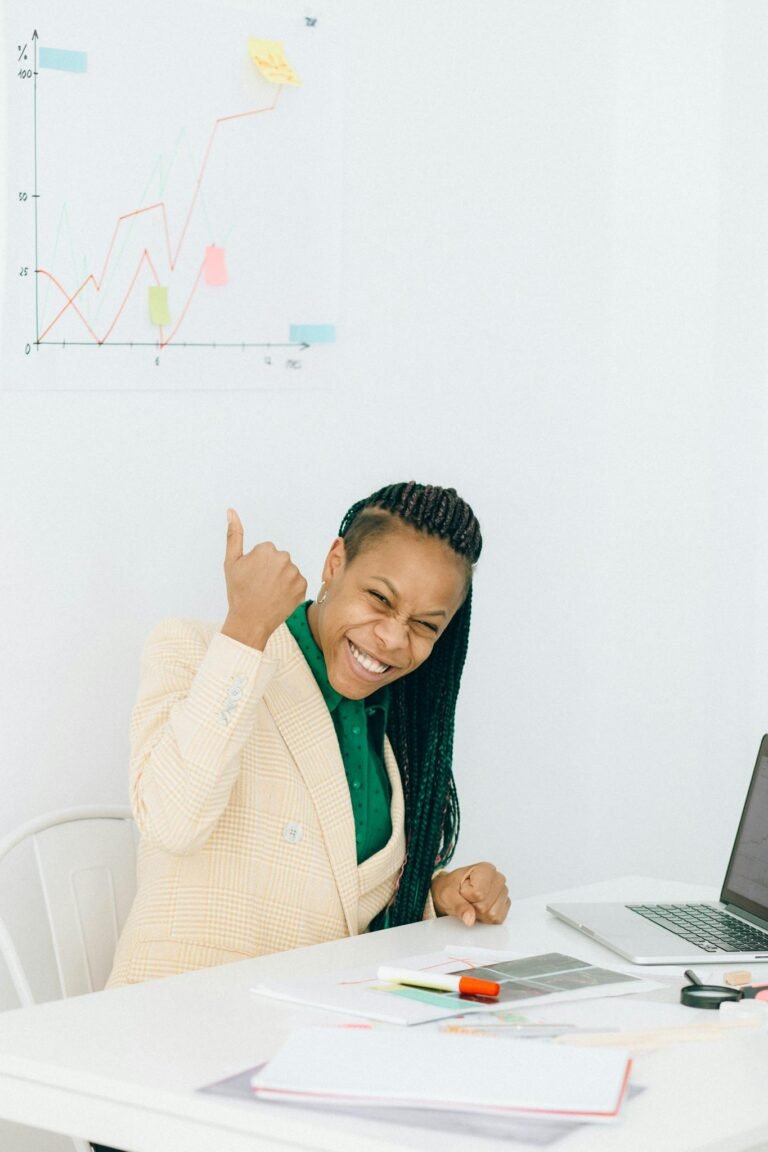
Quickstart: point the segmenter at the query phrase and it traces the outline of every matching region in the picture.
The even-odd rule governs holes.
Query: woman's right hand
[[[307,583],[287,551],[280,551],[269,541],[259,543],[247,554],[243,553],[244,529],[235,509],[229,509],[226,550],[224,566],[229,610],[221,633],[253,648],[263,650],[269,637],[306,597]]]

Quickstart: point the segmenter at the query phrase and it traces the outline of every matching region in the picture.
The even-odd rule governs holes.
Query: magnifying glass
[[[742,990],[723,986],[699,983],[685,986],[681,989],[680,998],[682,1004],[691,1007],[705,1009],[718,1009],[722,1003],[740,1001],[743,997]]]
[[[681,989],[680,996],[681,1003],[686,1006],[703,1009],[718,1009],[722,1003],[739,1001],[743,999],[757,999],[764,1000],[768,999],[768,985],[749,986],[742,988],[735,988],[726,986],[705,984],[699,980],[695,973],[688,969],[684,974],[693,982]]]

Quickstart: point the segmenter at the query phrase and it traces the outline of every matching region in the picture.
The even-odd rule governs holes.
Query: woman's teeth
[[[355,660],[364,668],[369,672],[381,674],[389,670],[390,666],[381,663],[369,655],[358,648],[350,641],[350,649]]]

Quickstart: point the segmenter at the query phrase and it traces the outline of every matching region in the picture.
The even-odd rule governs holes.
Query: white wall
[[[292,551],[316,591],[322,556],[348,503],[399,477],[454,485],[476,506],[487,543],[477,577],[473,637],[458,721],[456,771],[464,804],[458,862],[487,856],[507,872],[513,896],[631,872],[718,882],[760,736],[768,726],[768,674],[761,650],[766,630],[765,326],[768,80],[765,69],[768,11],[758,0],[727,4],[704,0],[482,0],[363,0],[334,7],[347,44],[344,291],[339,372],[334,387],[318,393],[0,393],[0,586],[3,604],[0,679],[3,800],[0,833],[47,808],[127,798],[127,729],[143,639],[167,613],[222,618],[225,603],[221,566],[227,505],[239,508],[250,543],[267,536]],[[4,60],[16,43],[8,29]]]

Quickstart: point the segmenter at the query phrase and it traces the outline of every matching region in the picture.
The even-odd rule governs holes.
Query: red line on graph
[[[62,293],[67,301],[55,318],[42,335],[41,340],[68,308],[72,307],[96,343],[101,344],[105,342],[115,326],[121,315],[135,283],[142,265],[147,262],[152,271],[156,284],[160,285],[160,279],[147,249],[145,247],[138,262],[127,290],[115,316],[103,337],[99,338],[88,323],[74,302],[75,298],[89,281],[95,283],[95,279],[92,275],[87,278],[74,296],[68,296],[66,291],[56,278],[44,269],[39,269],[40,273],[48,277],[52,282]]]
[[[197,275],[191,290],[177,322],[167,339],[163,339],[161,329],[161,336],[160,347],[163,348],[172,341],[181,324],[185,317],[188,308],[195,293],[205,266],[205,260],[203,260],[198,271]]]
[[[174,252],[172,246],[164,201],[125,213],[118,217],[99,278],[90,272],[74,292],[70,294],[51,272],[42,267],[35,270],[48,277],[64,296],[66,302],[38,338],[40,342],[48,335],[66,312],[71,308],[83,324],[96,343],[101,344],[106,341],[116,325],[128,301],[142,266],[146,262],[152,270],[156,284],[160,286],[160,280],[148,249],[144,249],[135,269],[127,290],[115,315],[103,335],[99,338],[74,302],[90,283],[98,294],[102,289],[119,231],[125,221],[142,214],[159,210],[162,218],[166,254],[171,272],[175,269],[199,195],[216,133],[220,124],[233,120],[246,118],[273,111],[277,104],[281,90],[279,88],[271,105],[243,112],[217,117],[214,123],[196,181],[191,201]],[[176,334],[186,314],[199,283],[204,267],[203,261],[177,322],[167,339],[163,339],[163,330],[160,326],[160,348],[167,346]]]

